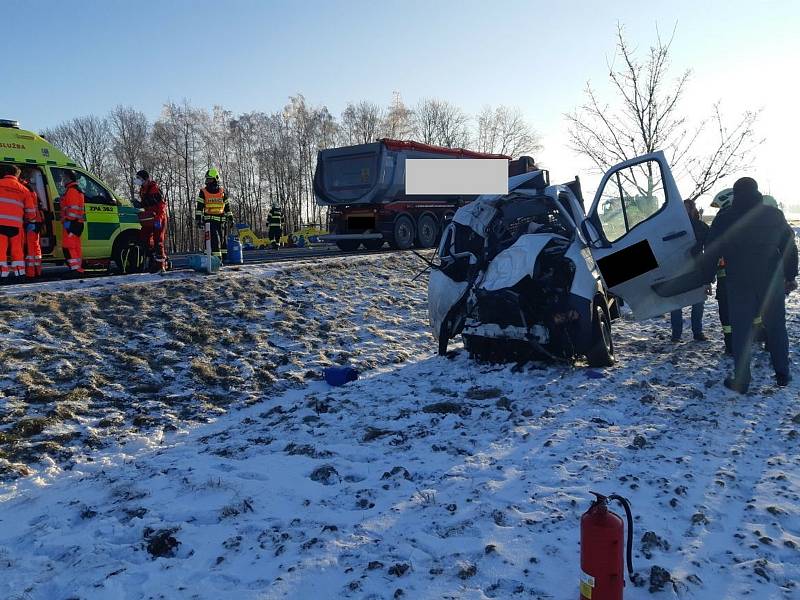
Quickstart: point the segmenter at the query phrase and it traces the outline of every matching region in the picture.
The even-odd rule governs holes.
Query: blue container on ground
[[[188,262],[189,267],[196,271],[203,272],[207,272],[208,259],[206,255],[202,254],[189,255]],[[211,271],[215,272],[219,271],[221,264],[219,257],[215,256],[211,256]]]
[[[237,236],[230,234],[227,240],[227,264],[243,264],[243,254],[242,245]]]
[[[358,372],[354,367],[348,366],[333,366],[324,369],[324,378],[327,383],[332,386],[341,386],[349,382],[357,380],[359,376]]]

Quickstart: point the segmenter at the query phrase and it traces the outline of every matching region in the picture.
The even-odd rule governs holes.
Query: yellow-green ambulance
[[[64,192],[61,182],[63,170],[68,169],[78,173],[78,184],[85,197],[86,223],[81,239],[85,268],[107,268],[112,259],[122,271],[128,271],[131,266],[122,264],[127,258],[128,250],[138,239],[140,226],[138,216],[139,210],[129,201],[117,197],[110,187],[78,165],[71,159],[37,134],[20,129],[16,121],[0,120],[0,162],[17,165],[35,189],[45,220],[40,236],[44,264],[63,263],[64,259],[61,244],[62,229],[61,222],[60,199]]]

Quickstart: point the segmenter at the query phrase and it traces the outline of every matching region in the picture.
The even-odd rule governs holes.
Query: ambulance
[[[11,120],[0,120],[0,162],[14,164],[22,170],[25,177],[32,183],[45,218],[41,235],[43,262],[47,264],[64,264],[64,257],[61,245],[62,234],[60,200],[65,191],[62,182],[64,170],[71,170],[77,173],[79,187],[85,196],[86,226],[81,237],[84,266],[87,270],[108,269],[112,260],[123,273],[133,270],[128,258],[138,241],[140,226],[138,216],[139,210],[130,201],[118,197],[108,185],[79,165],[39,135],[19,128],[18,122]]]

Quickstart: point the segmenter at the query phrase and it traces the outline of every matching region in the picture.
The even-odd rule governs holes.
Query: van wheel
[[[595,300],[592,327],[592,344],[586,355],[590,367],[605,367],[612,366],[615,361],[613,341],[611,333],[611,325],[606,306],[605,300]]]
[[[124,274],[142,271],[144,262],[141,251],[137,257],[131,257],[124,251],[135,245],[138,247],[139,234],[135,231],[129,231],[120,234],[114,243],[112,250],[112,258],[120,272]],[[131,265],[131,260],[137,261]]]
[[[349,252],[358,250],[361,243],[360,240],[336,240],[336,246],[342,251]]]
[[[434,217],[428,214],[420,216],[417,226],[416,246],[419,248],[430,248],[435,245],[438,233],[438,226]]]
[[[412,219],[406,215],[401,215],[394,221],[393,234],[393,238],[390,244],[394,249],[403,250],[408,250],[413,246],[415,239],[415,228]]]

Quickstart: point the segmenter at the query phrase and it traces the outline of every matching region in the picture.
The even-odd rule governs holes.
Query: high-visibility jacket
[[[197,217],[207,221],[223,221],[227,219],[232,219],[232,212],[230,206],[228,197],[223,187],[219,186],[214,192],[205,187],[200,190],[198,195],[195,213]]]
[[[30,203],[31,199],[29,190],[13,175],[6,175],[0,181],[0,226],[12,227],[22,229],[23,225],[26,205]]]
[[[61,199],[61,217],[62,221],[72,221],[85,222],[85,217],[84,195],[80,190],[76,182],[71,182],[67,184],[65,192]]]

